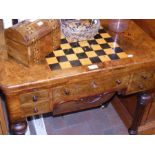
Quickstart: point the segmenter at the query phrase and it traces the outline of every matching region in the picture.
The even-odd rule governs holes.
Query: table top
[[[28,88],[33,88],[46,85],[55,85],[67,81],[76,77],[80,78],[91,75],[101,72],[113,74],[111,73],[115,70],[133,70],[145,67],[155,67],[155,41],[136,24],[132,21],[130,21],[128,30],[120,34],[116,34],[109,31],[107,25],[107,20],[101,22],[105,30],[109,32],[109,33],[118,43],[123,50],[128,56],[127,58],[119,59],[112,61],[106,61],[98,64],[98,68],[90,70],[87,66],[80,66],[72,68],[61,70],[53,70],[52,72],[47,63],[43,64],[36,64],[29,68],[22,65],[22,64],[18,63],[11,58],[7,60],[0,60],[0,87],[4,92],[14,91],[20,88],[21,89]]]

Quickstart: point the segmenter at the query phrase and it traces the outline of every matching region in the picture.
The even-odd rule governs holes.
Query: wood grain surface
[[[8,58],[7,51],[5,43],[4,30],[3,20],[1,18],[0,20],[0,60],[3,59],[7,59]]]

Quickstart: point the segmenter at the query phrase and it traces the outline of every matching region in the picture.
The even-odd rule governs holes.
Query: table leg
[[[27,127],[27,121],[25,120],[23,121],[16,122],[11,124],[11,133],[17,135],[24,135],[26,133]]]
[[[136,109],[134,115],[134,116],[131,127],[128,129],[129,134],[132,135],[136,135],[138,131],[138,126],[140,125],[143,115],[146,105],[148,104],[151,98],[151,93],[143,92],[139,93],[137,95],[137,104]]]

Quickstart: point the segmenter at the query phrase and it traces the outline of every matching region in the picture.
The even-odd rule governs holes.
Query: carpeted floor
[[[29,135],[127,135],[128,133],[126,128],[118,115],[114,109],[111,104],[105,109],[99,108],[98,108],[80,112],[70,114],[62,116],[54,117],[49,113],[45,115],[42,115],[34,117],[28,118],[28,122],[29,126],[27,131],[26,134]]]

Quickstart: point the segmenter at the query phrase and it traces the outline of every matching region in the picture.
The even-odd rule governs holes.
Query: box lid
[[[59,20],[51,19],[39,19],[37,20],[25,20],[17,24],[16,24],[9,28],[5,30],[5,37],[27,46],[31,44],[37,40],[38,40],[49,33],[60,25]]]

